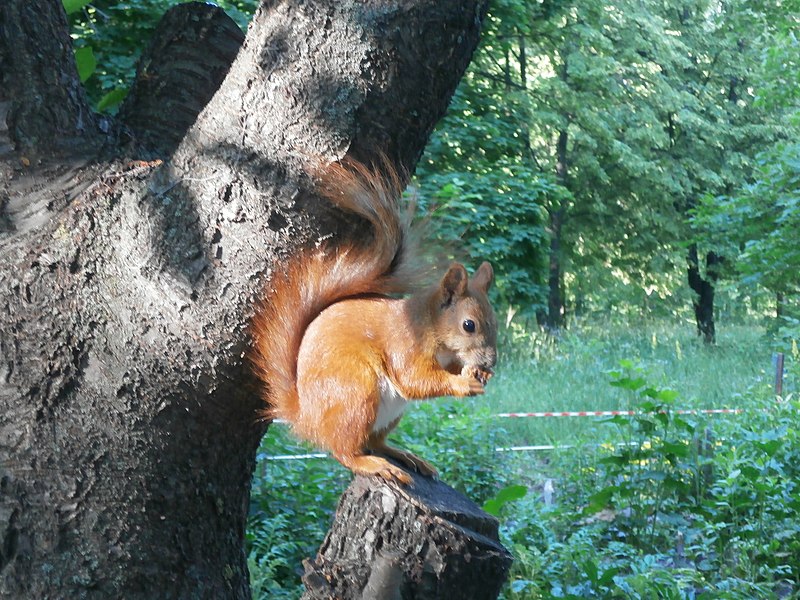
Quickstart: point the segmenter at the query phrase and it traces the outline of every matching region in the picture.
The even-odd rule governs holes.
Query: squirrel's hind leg
[[[360,475],[377,475],[388,481],[396,481],[409,486],[412,482],[411,476],[401,468],[389,462],[385,458],[368,453],[374,435],[369,433],[375,420],[379,399],[376,381],[366,376],[361,379],[353,378],[347,382],[350,386],[347,396],[353,398],[367,398],[357,403],[337,403],[328,408],[321,420],[322,425],[319,429],[325,432],[323,439],[334,458],[347,468]],[[368,407],[373,410],[365,410],[361,407]]]
[[[368,447],[375,453],[395,460],[427,477],[437,477],[438,473],[437,469],[427,461],[410,452],[389,446],[384,442],[378,443],[370,443]]]
[[[403,469],[392,464],[384,458],[367,454],[344,456],[334,454],[334,457],[343,465],[355,473],[363,475],[377,475],[389,481],[396,481],[409,486],[412,482],[412,478]]]
[[[389,432],[396,426],[400,419],[398,418],[385,429],[377,433],[372,433],[369,438],[366,445],[371,452],[393,459],[410,469],[412,469],[424,476],[433,477],[438,477],[438,470],[428,462],[412,453],[407,451],[392,447],[386,444],[386,438]]]

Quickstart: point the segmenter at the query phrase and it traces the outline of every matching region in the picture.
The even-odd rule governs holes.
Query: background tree
[[[582,295],[573,272],[599,261],[607,262],[642,255],[642,249],[625,253],[622,249],[629,232],[640,241],[653,227],[642,226],[656,210],[645,211],[643,204],[651,199],[636,193],[650,188],[654,170],[647,155],[658,117],[651,105],[658,93],[645,76],[653,64],[636,53],[642,46],[641,23],[648,23],[639,4],[619,3],[595,8],[567,2],[554,2],[536,6],[523,2],[500,2],[492,10],[484,43],[459,91],[465,105],[454,104],[454,110],[439,130],[446,149],[454,153],[453,163],[468,155],[467,167],[474,171],[476,160],[485,157],[492,161],[513,159],[515,167],[501,169],[502,179],[528,191],[526,200],[522,189],[514,196],[496,194],[487,205],[493,213],[512,205],[529,218],[518,220],[520,231],[527,224],[533,251],[499,260],[526,273],[546,272],[538,279],[544,286],[536,304],[541,322],[554,329],[562,325],[565,312],[565,278],[572,280],[575,296]],[[441,172],[443,151],[432,143],[431,168]],[[470,94],[495,100],[482,106],[470,98]],[[649,260],[644,260],[639,273],[646,273]]]
[[[133,81],[136,67],[146,43],[151,37],[165,12],[176,4],[176,0],[130,0],[123,2],[116,0],[63,0],[75,45],[76,61],[80,78],[84,84],[90,103],[101,111],[114,111],[127,94]],[[244,31],[257,5],[259,0],[221,0],[215,3]]]
[[[650,310],[659,303],[672,313],[686,300],[693,306],[698,332],[706,341],[714,341],[714,292],[723,267],[722,251],[691,227],[691,214],[702,196],[729,193],[750,179],[756,154],[778,136],[779,113],[756,101],[754,83],[760,79],[761,58],[775,30],[774,2],[739,4],[713,1],[681,5],[619,1],[593,6],[566,1],[539,4],[508,0],[492,5],[485,39],[457,94],[454,106],[434,137],[420,176],[421,186],[430,196],[435,190],[458,221],[476,251],[496,255],[496,261],[515,274],[507,286],[519,294],[509,301],[538,311],[541,322],[552,329],[563,325],[568,305],[577,313],[584,307],[604,311]],[[488,222],[493,230],[506,211],[515,215],[505,230],[519,233],[518,252],[505,250],[489,235],[480,235],[480,227]]]
[[[527,133],[528,91],[525,82],[525,52],[519,41],[529,34],[527,20],[516,21],[517,25],[509,27],[519,13],[528,14],[527,2],[505,1],[493,3],[484,28],[481,45],[453,99],[447,115],[432,137],[417,171],[417,180],[422,207],[437,223],[436,234],[446,240],[459,240],[462,247],[474,257],[482,256],[491,259],[498,275],[497,292],[503,302],[528,315],[540,311],[546,299],[545,259],[544,246],[547,242],[545,205],[549,196],[561,194],[552,177],[542,173],[531,160]]]
[[[247,363],[247,325],[271,262],[300,242],[338,229],[338,221],[311,196],[303,165],[311,155],[328,161],[346,155],[360,159],[381,148],[403,168],[412,170],[433,127],[443,112],[476,44],[483,2],[385,2],[366,10],[361,2],[263,2],[256,12],[241,51],[220,85],[238,47],[224,57],[241,31],[215,7],[199,4],[182,5],[167,17],[117,119],[95,115],[80,84],[61,1],[8,0],[0,5],[0,202],[2,229],[0,263],[0,595],[11,597],[247,597],[248,581],[243,546],[251,474],[263,426],[256,417],[260,404]],[[216,93],[197,120],[200,96]],[[160,104],[146,101],[146,89],[158,91]]]
[[[795,304],[800,284],[796,266],[800,257],[795,239],[800,223],[800,147],[795,141],[800,133],[800,98],[798,74],[800,70],[800,48],[793,33],[797,20],[799,5],[778,8],[766,3],[761,8],[769,27],[763,29],[759,69],[751,78],[755,107],[759,112],[769,114],[779,125],[784,139],[757,154],[753,174],[724,193],[705,196],[693,215],[693,225],[718,247],[722,247],[731,258],[738,282],[744,287],[762,287],[770,291],[775,299],[775,311],[778,318],[792,317],[785,312]]]
[[[669,144],[664,153],[662,164],[674,183],[669,190],[686,225],[703,194],[725,193],[749,178],[755,153],[777,135],[768,114],[756,107],[752,85],[759,63],[760,44],[751,42],[745,31],[767,31],[763,12],[732,3],[709,2],[704,4],[671,5],[663,15],[669,26],[680,33],[678,61],[663,65],[664,75],[672,88],[678,92],[676,103],[670,105],[664,113],[664,120],[669,136]],[[698,333],[707,343],[715,340],[714,294],[725,260],[720,248],[710,246],[692,235],[685,225],[682,236],[687,244],[687,265],[688,283],[694,293],[693,304]]]

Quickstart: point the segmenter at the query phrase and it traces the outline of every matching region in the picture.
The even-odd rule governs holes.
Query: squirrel
[[[487,295],[494,277],[490,262],[483,262],[470,280],[463,264],[453,263],[437,283],[417,290],[412,282],[422,263],[413,250],[410,216],[401,214],[398,203],[403,187],[399,174],[386,163],[375,169],[356,163],[334,163],[322,169],[317,194],[344,211],[365,219],[373,231],[367,242],[350,241],[303,251],[273,273],[269,290],[252,323],[254,369],[264,385],[265,420],[285,419],[296,436],[326,450],[352,472],[410,485],[411,476],[386,458],[429,477],[438,476],[433,465],[409,452],[386,445],[387,434],[398,424],[408,401],[448,395],[462,397],[482,394],[496,361],[497,321]]]

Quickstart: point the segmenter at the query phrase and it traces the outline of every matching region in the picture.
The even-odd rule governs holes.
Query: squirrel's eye
[[[474,333],[475,331],[475,322],[472,320],[468,319],[464,321],[462,325],[464,330],[468,333]]]

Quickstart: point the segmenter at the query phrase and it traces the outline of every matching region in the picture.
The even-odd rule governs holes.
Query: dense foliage
[[[721,275],[736,274],[739,252],[731,252],[731,242],[748,234],[765,237],[763,230],[740,230],[736,218],[725,218],[725,200],[734,198],[750,210],[756,180],[778,193],[786,185],[758,170],[758,164],[775,156],[774,141],[796,137],[797,97],[775,83],[780,80],[796,90],[798,45],[790,30],[797,20],[783,3],[700,2],[671,4],[619,0],[597,5],[568,1],[537,3],[507,0],[494,3],[484,40],[448,116],[433,139],[419,172],[422,189],[431,197],[440,189],[453,216],[469,223],[460,230],[469,248],[500,263],[503,274],[512,273],[514,294],[502,297],[552,327],[562,325],[567,312],[672,309],[696,293],[713,308],[713,291]],[[517,252],[510,252],[480,229],[493,218],[503,222],[506,230],[523,240]],[[719,206],[713,232],[693,216],[699,204]],[[760,275],[773,263],[770,255],[759,265],[751,259],[765,248],[751,245],[745,262]],[[762,212],[788,204],[758,188]],[[796,163],[784,159],[783,180],[797,175]],[[763,218],[760,226],[771,234],[775,223]],[[749,297],[765,288],[743,285]],[[788,205],[797,192],[789,187]],[[684,277],[688,266],[696,277]],[[691,292],[681,290],[688,282]]]
[[[62,0],[70,19],[79,73],[90,97],[99,110],[114,110],[124,98],[132,82],[137,62],[156,26],[166,10],[179,2],[175,0]],[[257,0],[219,0],[215,2],[244,29],[257,4]]]
[[[747,410],[730,420],[675,413],[682,396],[673,390],[651,387],[641,373],[631,373],[627,362],[628,373],[614,372],[610,383],[631,392],[631,407],[641,412],[634,418],[615,417],[607,421],[613,442],[602,444],[594,454],[565,454],[559,459],[582,465],[579,472],[564,471],[557,482],[566,488],[558,503],[549,507],[534,498],[506,512],[506,530],[520,558],[508,598],[772,598],[797,597],[800,559],[797,512],[799,503],[796,437],[798,433],[797,402],[776,405],[772,398],[747,396]]]

